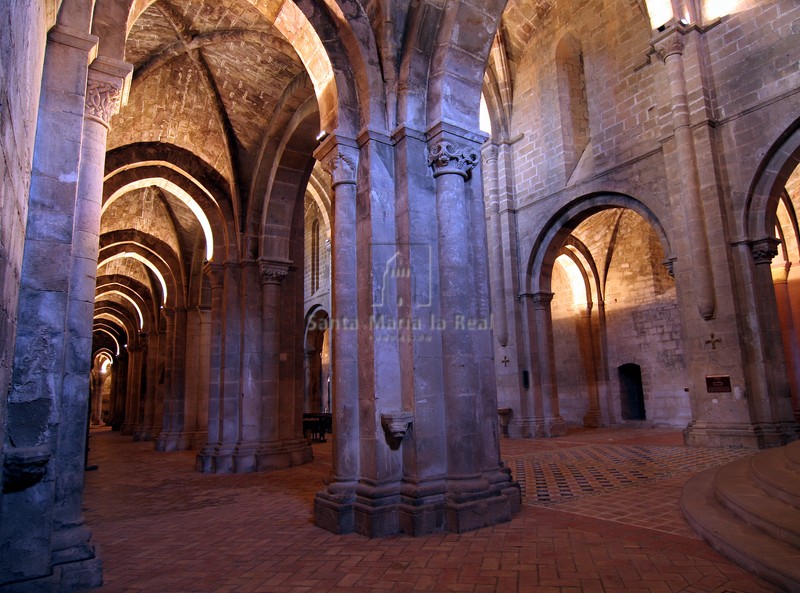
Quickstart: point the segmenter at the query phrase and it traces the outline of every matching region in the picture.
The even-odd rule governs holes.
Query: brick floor
[[[691,532],[678,512],[677,497],[683,483],[694,472],[748,453],[743,451],[684,448],[676,430],[574,430],[566,437],[542,440],[502,440],[503,459],[526,481],[526,497],[522,512],[510,523],[463,534],[437,534],[419,538],[400,536],[372,540],[353,534],[338,537],[312,525],[312,498],[330,469],[330,443],[314,445],[316,461],[305,466],[263,474],[213,476],[194,473],[194,452],[156,453],[150,443],[135,443],[107,430],[93,433],[90,460],[101,468],[86,475],[85,515],[104,560],[105,584],[99,593],[364,593],[439,592],[580,593],[757,593],[775,590],[721,557]],[[540,500],[540,493],[553,492],[549,500]],[[535,480],[532,468],[544,468]]]

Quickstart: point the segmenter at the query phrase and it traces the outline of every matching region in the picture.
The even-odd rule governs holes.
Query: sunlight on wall
[[[720,17],[738,12],[742,9],[741,5],[743,0],[705,0],[703,7],[703,13],[705,22],[707,22]]]
[[[573,305],[577,308],[587,307],[587,287],[583,276],[580,270],[574,261],[568,255],[561,255],[554,261],[561,266],[569,280],[570,285],[572,289],[573,299]]]

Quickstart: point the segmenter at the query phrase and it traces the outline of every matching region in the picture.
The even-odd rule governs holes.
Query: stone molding
[[[757,264],[771,264],[772,260],[778,253],[778,246],[780,245],[780,241],[774,238],[766,238],[751,242],[751,250],[754,261]]]
[[[444,139],[435,141],[428,146],[428,164],[433,170],[434,177],[446,174],[456,174],[461,175],[464,179],[468,178],[472,169],[477,165],[479,158],[478,151],[468,146],[457,144],[451,140]]]

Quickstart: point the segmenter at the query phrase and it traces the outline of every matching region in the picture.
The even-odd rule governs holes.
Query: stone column
[[[20,304],[12,387],[8,400],[8,442],[15,444],[5,449],[5,461],[15,458],[22,466],[43,463],[50,468],[31,484],[3,496],[0,523],[0,541],[12,542],[4,548],[0,572],[0,582],[38,580],[26,590],[57,588],[68,590],[100,585],[101,568],[81,513],[91,359],[92,327],[105,150],[109,119],[119,108],[131,65],[97,57],[86,71],[94,55],[97,38],[60,25],[50,32],[43,75],[42,100],[39,114],[19,299]]]
[[[202,386],[207,382],[207,366],[203,375],[203,361],[206,357],[206,353],[203,348],[201,333],[201,315],[198,309],[194,308],[187,311],[184,363],[185,367],[184,374],[183,406],[181,412],[181,423],[179,428],[176,424],[169,434],[162,430],[164,438],[158,446],[165,451],[192,449],[198,428],[198,400]]]
[[[716,301],[713,272],[705,223],[706,219],[701,195],[698,162],[692,134],[685,75],[682,56],[684,51],[683,30],[676,26],[654,41],[653,46],[659,56],[664,60],[667,70],[671,102],[672,120],[678,161],[677,165],[678,179],[674,182],[680,184],[680,203],[683,209],[687,233],[688,244],[691,260],[691,272],[693,296],[702,319],[709,320],[715,317]]]
[[[141,401],[142,397],[141,388],[142,360],[142,340],[139,334],[128,343],[129,364],[128,369],[128,392],[125,421],[121,429],[121,434],[128,436],[135,436],[139,429]]]
[[[438,254],[439,308],[442,320],[440,335],[442,349],[441,366],[443,382],[447,458],[445,523],[448,530],[459,532],[509,520],[512,512],[519,505],[518,490],[512,495],[508,475],[499,475],[499,447],[496,414],[497,403],[493,385],[486,385],[483,373],[484,340],[491,328],[490,319],[480,319],[483,309],[480,302],[481,288],[476,282],[473,272],[486,264],[476,259],[486,254],[472,250],[471,238],[479,238],[485,250],[483,233],[472,227],[484,221],[475,221],[476,212],[471,211],[465,183],[479,158],[475,142],[442,128],[432,130],[428,151],[428,164],[432,168],[435,185]],[[486,466],[493,451],[495,467]],[[487,406],[492,414],[485,414]]]
[[[756,309],[763,341],[763,362],[766,373],[766,388],[762,395],[748,398],[753,421],[762,425],[758,430],[765,431],[768,435],[780,429],[767,426],[776,422],[788,421],[792,416],[791,410],[790,387],[787,380],[783,346],[779,338],[781,334],[780,320],[777,306],[770,306],[775,300],[771,263],[778,252],[777,248],[779,243],[776,239],[766,239],[752,243],[752,252],[755,269],[754,287],[756,291]],[[779,442],[772,442],[768,445],[783,444]]]
[[[154,426],[156,421],[155,415],[155,411],[157,392],[157,376],[158,362],[161,352],[159,336],[157,331],[158,319],[156,319],[155,326],[155,333],[148,337],[146,361],[145,360],[146,370],[144,380],[144,387],[142,397],[142,418],[141,427],[139,430],[139,439],[145,441],[152,440],[156,434],[154,430]]]
[[[91,411],[91,425],[95,426],[103,424],[102,417],[102,391],[103,377],[99,369],[90,374]]]
[[[270,470],[290,466],[287,452],[281,449],[280,394],[280,303],[281,285],[289,271],[288,262],[281,262],[262,260],[260,264],[261,292],[261,385],[259,407],[258,437],[259,442],[256,465],[258,470]]]
[[[136,411],[136,420],[133,427],[133,441],[142,441],[152,439],[152,419],[147,417],[146,410],[148,401],[149,389],[147,380],[149,371],[148,368],[148,362],[151,357],[149,339],[149,334],[145,332],[140,332],[137,345],[138,349],[137,356],[138,366],[139,364],[137,380],[138,405]]]
[[[331,480],[326,489],[316,494],[314,514],[315,524],[335,533],[348,533],[354,530],[353,504],[360,470],[359,415],[358,300],[356,242],[356,222],[358,218],[356,206],[356,176],[358,153],[354,148],[336,142],[325,156],[325,165],[332,175],[334,196],[333,203],[331,274],[332,312],[330,325],[333,404],[333,464]]]
[[[483,158],[485,166],[483,172],[484,183],[486,190],[487,213],[489,217],[489,252],[491,263],[492,308],[494,335],[499,345],[504,348],[508,345],[508,324],[505,297],[503,247],[498,184],[498,148],[490,143],[483,151]],[[499,353],[498,349],[494,350]]]
[[[218,264],[207,264],[205,271],[210,276],[211,286],[211,310],[209,360],[208,417],[208,440],[198,454],[196,462],[196,469],[204,473],[216,473],[216,468],[215,456],[218,450],[223,433],[221,427],[224,419],[221,404],[222,391],[223,387],[221,383],[222,369],[223,312],[224,268]]]
[[[566,426],[560,415],[558,396],[551,308],[553,293],[549,292],[540,292],[532,295],[532,299],[536,337],[538,373],[545,436],[561,436],[566,434]]]
[[[113,430],[120,431],[124,421],[128,395],[129,357],[127,352],[123,350],[117,358],[115,364],[114,381],[111,399],[111,414],[110,423]]]
[[[167,346],[161,354],[165,362],[165,396],[160,416],[155,414],[153,418],[160,417],[159,431],[156,435],[155,449],[159,451],[171,451],[183,449],[179,444],[184,425],[185,399],[185,370],[187,343],[187,310],[182,307],[162,309],[166,322],[166,342]],[[154,424],[152,432],[156,431]]]
[[[261,307],[259,273],[258,263],[252,260],[241,263],[242,309],[241,376],[241,393],[239,405],[239,432],[238,439],[233,457],[234,471],[239,473],[256,471],[256,454],[259,447],[261,419],[261,398],[264,390],[262,382],[262,337],[260,333]]]

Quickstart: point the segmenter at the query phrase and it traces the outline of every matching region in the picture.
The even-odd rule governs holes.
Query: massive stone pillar
[[[455,134],[438,126],[427,134],[402,126],[391,139],[370,131],[359,138],[360,152],[340,141],[320,148],[329,154],[334,187],[332,345],[334,392],[334,472],[328,488],[316,496],[315,517],[317,524],[336,532],[356,531],[372,537],[399,532],[418,535],[444,529],[459,532],[507,520],[519,504],[519,490],[500,463],[494,383],[484,209],[479,183],[467,184],[478,161],[478,140],[466,132]]]
[[[243,263],[242,267],[243,309],[242,376],[242,384],[240,432],[234,455],[234,469],[237,473],[254,471],[256,467],[256,454],[259,446],[261,417],[261,399],[265,390],[262,381],[262,363],[263,359],[261,327],[261,288],[259,278],[259,267],[257,262],[251,260]]]
[[[156,434],[154,430],[157,391],[158,363],[161,352],[161,346],[158,331],[149,334],[147,342],[144,379],[143,380],[142,399],[140,407],[142,412],[142,418],[139,429],[134,436],[134,440],[148,441],[153,439]]]
[[[197,456],[196,470],[206,473],[228,473],[234,470],[233,456],[238,438],[239,412],[239,402],[238,385],[233,390],[234,385],[229,383],[229,377],[235,372],[238,378],[238,364],[232,366],[235,358],[238,363],[238,343],[233,344],[233,340],[239,338],[237,327],[229,309],[239,303],[232,303],[235,290],[230,284],[235,280],[230,271],[231,265],[207,264],[206,270],[211,280],[211,325],[209,375],[208,440]]]
[[[113,430],[120,430],[124,421],[128,392],[129,357],[127,351],[123,350],[115,361],[114,379],[111,396],[111,410],[109,422]]]
[[[146,412],[148,394],[148,384],[147,380],[149,375],[148,364],[151,357],[150,334],[146,332],[140,332],[136,347],[136,357],[137,365],[135,386],[138,400],[135,412],[135,421],[132,430],[132,436],[134,441],[151,440],[152,418],[149,427]]]
[[[23,263],[13,381],[9,399],[5,466],[14,463],[14,473],[5,472],[0,529],[0,584],[14,582],[16,591],[75,590],[101,584],[101,565],[81,515],[91,359],[92,325],[106,136],[110,117],[118,111],[131,65],[94,56],[97,38],[59,24],[50,33],[45,62]]]
[[[165,395],[161,414],[160,431],[156,433],[156,423],[150,430],[150,434],[155,434],[155,449],[161,451],[168,451],[186,449],[180,444],[184,423],[186,392],[187,313],[186,308],[178,307],[174,309],[163,309],[166,320],[166,338],[167,346],[160,354],[165,360]],[[156,419],[155,409],[152,418]]]
[[[137,335],[128,340],[127,348],[129,361],[128,370],[127,393],[125,419],[119,432],[123,435],[130,436],[136,434],[140,420],[140,412],[142,395],[141,390],[142,360],[142,335]]]

